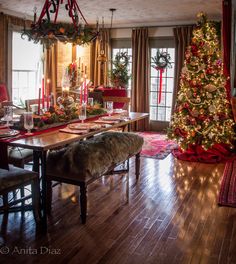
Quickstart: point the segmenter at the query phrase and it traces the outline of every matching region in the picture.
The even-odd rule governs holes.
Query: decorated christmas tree
[[[177,97],[176,107],[172,119],[168,133],[168,138],[177,140],[179,147],[182,152],[199,147],[204,151],[209,151],[217,145],[232,147],[232,143],[235,135],[233,127],[234,123],[232,116],[231,106],[227,97],[225,88],[226,78],[223,74],[223,64],[221,58],[219,35],[217,31],[216,23],[208,21],[204,13],[198,13],[199,22],[193,32],[191,44],[186,50],[185,55],[185,59],[180,78],[180,88]]]

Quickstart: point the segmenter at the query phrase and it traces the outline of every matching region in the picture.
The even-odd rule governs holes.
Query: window
[[[21,33],[17,32],[13,32],[12,41],[12,99],[14,103],[19,105],[23,103],[27,99],[31,99],[38,98],[38,89],[41,85],[40,83],[42,76],[42,63],[41,59],[42,51],[42,45],[38,44],[34,44],[34,43],[27,40],[21,39]]]
[[[112,60],[114,60],[117,53],[118,54],[120,52],[127,52],[128,56],[130,57],[129,62],[128,69],[130,76],[132,72],[132,55],[131,40],[129,39],[113,39],[112,42]],[[128,94],[130,94],[131,90],[131,79],[130,77],[127,89],[128,90]]]
[[[172,68],[165,69],[162,78],[162,88],[161,101],[162,102],[158,103],[158,99],[160,87],[160,71],[157,70],[151,67],[151,71],[150,94],[150,120],[156,121],[160,121],[169,122],[171,117],[172,100],[174,85],[174,78],[175,50],[173,46],[173,42],[168,39],[156,39],[150,41],[151,50],[150,53],[151,57],[155,57],[157,50],[166,52],[170,54],[171,60]]]

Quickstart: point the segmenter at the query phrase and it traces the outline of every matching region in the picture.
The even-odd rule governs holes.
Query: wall
[[[154,37],[173,36],[173,28],[171,27],[150,27],[149,30],[149,35],[150,37]],[[120,28],[115,29],[115,28],[111,30],[111,38],[131,38],[132,34],[132,28],[124,28],[118,29]]]

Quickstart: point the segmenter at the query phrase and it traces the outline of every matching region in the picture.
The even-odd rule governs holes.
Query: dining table
[[[5,167],[9,164],[6,164],[7,160],[7,147],[10,146],[24,148],[33,150],[33,168],[36,172],[40,172],[41,184],[41,200],[42,230],[47,231],[47,207],[46,194],[47,184],[46,180],[47,162],[47,152],[54,149],[64,147],[69,144],[75,142],[89,138],[106,131],[113,130],[119,128],[127,128],[127,131],[130,131],[131,124],[139,121],[149,117],[149,114],[147,113],[130,112],[127,116],[122,117],[118,122],[111,123],[106,125],[106,122],[97,129],[89,131],[81,134],[62,132],[64,128],[68,126],[68,124],[61,125],[52,129],[48,129],[37,132],[30,136],[26,136],[22,133],[14,138],[3,140],[5,139],[0,139],[0,167]],[[86,122],[96,123],[101,117],[98,116],[94,118],[88,118]]]

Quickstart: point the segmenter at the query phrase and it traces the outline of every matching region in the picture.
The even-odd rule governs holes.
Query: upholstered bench
[[[80,186],[80,195],[81,217],[82,223],[86,223],[87,205],[87,185],[91,183],[100,177],[113,171],[115,167],[128,160],[131,156],[136,156],[135,163],[136,161],[136,179],[138,179],[140,171],[139,169],[140,165],[140,153],[143,143],[143,138],[134,133],[106,132],[106,133],[99,135],[87,140],[74,143],[62,149],[50,151],[47,158],[47,200],[49,204],[48,210],[49,214],[51,210],[51,202],[52,194],[51,181],[55,180],[56,181],[63,182]]]

